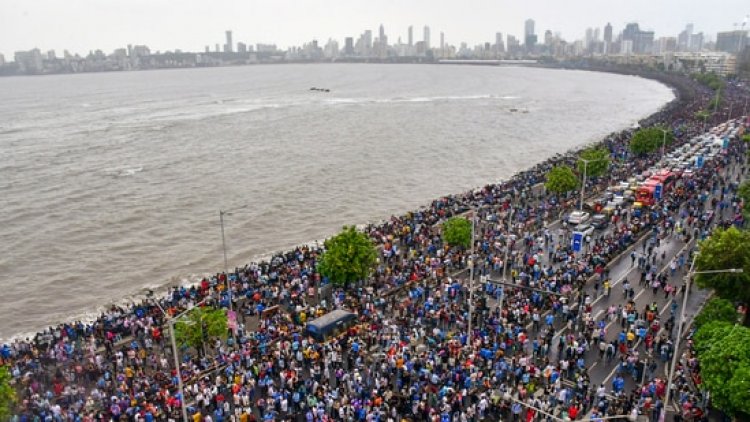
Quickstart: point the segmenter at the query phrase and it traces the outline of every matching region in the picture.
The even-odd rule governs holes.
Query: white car
[[[591,215],[587,212],[581,211],[574,211],[569,215],[568,219],[568,223],[572,225],[576,225],[580,224],[589,220],[590,216]]]
[[[574,227],[573,231],[575,232],[579,232],[583,233],[584,237],[590,236],[592,235],[594,231],[594,227],[586,223],[582,223]]]

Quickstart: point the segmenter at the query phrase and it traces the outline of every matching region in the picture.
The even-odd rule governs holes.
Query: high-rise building
[[[691,35],[689,45],[689,49],[692,51],[699,51],[703,49],[704,40],[704,36],[702,32],[700,32]]]
[[[245,43],[239,42],[237,44],[237,52],[242,54],[247,53],[247,46]]]
[[[413,26],[409,26],[408,29],[408,44],[411,48],[413,45]]]
[[[228,53],[230,53],[233,51],[232,32],[231,30],[227,30],[225,34],[226,36],[226,43],[224,47],[224,51]]]
[[[654,32],[652,31],[642,31],[637,23],[629,23],[623,31],[622,38],[624,40],[628,40],[632,42],[632,53],[639,54],[646,54],[651,53],[653,48]]]
[[[384,31],[384,26],[381,24],[379,28],[379,42],[383,49],[388,46],[388,41]]]
[[[0,66],[4,66],[5,64],[5,58],[3,54],[0,54]]]
[[[345,40],[344,55],[349,56],[353,55],[354,54],[354,50],[353,37],[346,37]]]
[[[430,30],[429,26],[425,26],[423,32],[423,40],[425,45],[425,49],[428,50],[431,48],[430,39]]]
[[[502,33],[498,32],[496,34],[495,50],[498,55],[504,53],[505,49],[505,47]]]
[[[210,48],[207,44],[205,47],[205,53],[210,53]],[[130,57],[130,52],[129,55]]]
[[[220,51],[220,47],[218,43],[216,43],[215,46],[215,51],[216,53],[220,53],[221,49]]]
[[[604,27],[604,32],[603,39],[605,43],[612,43],[612,26],[610,23],[606,23],[608,24]]]
[[[527,36],[532,35],[535,33],[534,29],[535,25],[535,21],[532,19],[527,19],[525,22],[524,29],[525,27],[524,35]]]
[[[363,39],[364,45],[364,55],[368,56],[371,54],[373,45],[372,36],[372,31],[370,30],[365,30]]]
[[[687,51],[691,50],[691,40],[694,27],[692,23],[688,23],[683,31],[678,35],[677,46],[679,51]]]
[[[443,59],[445,56],[445,47],[444,32],[440,32],[440,55]]]
[[[745,49],[748,44],[748,31],[742,30],[733,30],[735,31],[719,32],[717,35],[715,50],[731,53],[737,53]]]
[[[537,38],[535,34],[534,29],[535,23],[533,19],[526,19],[524,27],[524,33],[525,37],[524,40],[525,46],[527,51],[531,51],[534,47],[537,41]]]

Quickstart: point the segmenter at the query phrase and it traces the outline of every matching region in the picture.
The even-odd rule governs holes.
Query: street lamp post
[[[659,129],[663,132],[662,148],[661,149],[661,157],[660,161],[662,161],[663,163],[665,153],[666,145],[666,136],[669,130],[662,128]]]
[[[196,307],[199,306],[208,300],[208,298],[206,298],[174,317],[170,317],[157,300],[153,300],[153,301],[165,317],[170,333],[169,332],[174,363],[178,381],[178,388],[181,396],[180,400],[183,422],[189,422],[185,397],[184,386],[180,366],[174,326],[177,320]]]
[[[471,245],[469,261],[470,268],[469,291],[469,302],[468,325],[468,333],[469,345],[472,341],[472,329],[473,307],[473,285],[474,273],[475,259],[474,255],[475,251],[475,222],[476,218],[475,211],[472,211]]]
[[[584,168],[582,181],[581,194],[581,198],[579,207],[579,211],[583,210],[584,197],[585,193],[585,187],[587,175],[587,167],[590,162],[606,161],[608,159],[590,159],[592,160],[581,158],[579,156],[578,160],[584,162]]]
[[[229,279],[227,252],[224,225],[224,215],[232,215],[232,212],[238,210],[246,208],[248,205],[244,205],[228,210],[219,210],[221,230],[222,244],[224,264],[224,272],[226,279],[226,285],[228,296],[229,305],[228,308],[230,312],[233,312],[233,294],[231,285]],[[236,347],[237,342],[235,333],[235,329],[231,329],[233,342],[233,347]],[[235,325],[237,320],[235,315]]]
[[[675,370],[679,354],[679,350],[682,331],[685,325],[687,301],[693,276],[700,274],[736,273],[742,273],[743,269],[739,268],[712,270],[698,271],[694,271],[694,267],[697,258],[697,254],[693,259],[689,270],[685,277],[685,290],[683,296],[683,303],[680,312],[680,321],[678,326],[677,335],[675,342],[672,360],[669,370],[669,377],[667,386],[664,406],[662,410],[662,420],[666,413],[666,406],[669,402]]]

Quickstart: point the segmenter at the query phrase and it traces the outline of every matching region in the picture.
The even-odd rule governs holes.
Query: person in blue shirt
[[[625,382],[621,375],[617,375],[613,381],[613,390],[616,394],[620,394],[623,390]]]

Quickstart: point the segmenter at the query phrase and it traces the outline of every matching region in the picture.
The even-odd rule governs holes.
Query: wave
[[[132,176],[143,171],[145,167],[141,166],[135,167],[124,167],[108,168],[103,170],[105,175],[116,178]]]

